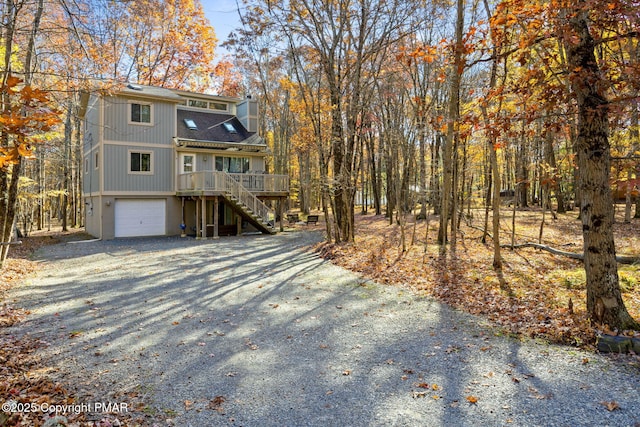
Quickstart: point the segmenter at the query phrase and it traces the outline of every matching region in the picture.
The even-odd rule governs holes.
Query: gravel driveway
[[[272,236],[242,236],[209,241],[174,238],[152,238],[66,243],[46,248],[38,256],[47,263],[39,275],[11,295],[32,312],[27,321],[14,328],[12,334],[30,334],[50,342],[43,355],[62,381],[73,384],[86,401],[125,403],[130,410],[141,400],[159,425],[196,426],[627,426],[640,426],[640,375],[636,359],[630,356],[617,358],[503,336],[485,322],[399,288],[377,285],[319,258],[306,248],[322,236],[313,232],[287,232]]]

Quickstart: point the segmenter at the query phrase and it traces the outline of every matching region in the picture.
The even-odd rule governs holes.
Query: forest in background
[[[592,321],[620,329],[639,328],[626,310],[620,291],[613,230],[614,198],[624,203],[624,221],[631,222],[639,214],[637,189],[640,149],[638,118],[639,57],[638,4],[634,1],[457,1],[343,0],[253,0],[241,5],[242,26],[224,43],[234,58],[215,58],[216,37],[196,0],[93,1],[39,0],[3,0],[2,7],[3,74],[0,89],[3,98],[0,175],[2,242],[9,242],[14,215],[24,232],[45,227],[49,217],[61,218],[64,226],[82,226],[79,164],[81,132],[78,114],[80,94],[88,90],[110,90],[110,84],[125,81],[235,96],[255,93],[261,101],[261,132],[274,152],[269,172],[291,175],[294,190],[290,204],[305,213],[317,209],[325,212],[327,240],[337,243],[354,241],[356,212],[370,210],[403,227],[410,212],[421,218],[437,214],[437,243],[442,253],[455,253],[463,220],[472,213],[483,218],[481,240],[493,247],[493,269],[503,268],[502,243],[516,243],[500,229],[500,206],[503,201],[520,210],[535,206],[551,216],[575,206],[582,222],[583,250],[587,285],[586,308]],[[2,245],[3,261],[10,246]]]

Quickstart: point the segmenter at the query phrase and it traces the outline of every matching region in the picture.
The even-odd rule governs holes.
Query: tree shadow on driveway
[[[640,421],[637,394],[640,384],[637,372],[607,358],[570,349],[506,338],[481,320],[398,288],[378,285],[320,259],[307,248],[319,238],[315,233],[300,232],[275,235],[227,238],[214,241],[172,238],[133,239],[64,244],[42,250],[43,270],[13,295],[32,312],[29,321],[15,328],[15,334],[30,333],[51,343],[44,354],[63,380],[75,385],[82,397],[93,400],[123,402],[141,396],[147,405],[142,409],[163,424],[186,426],[240,425],[244,426],[353,425],[632,425]],[[621,409],[609,412],[601,402],[615,400]]]

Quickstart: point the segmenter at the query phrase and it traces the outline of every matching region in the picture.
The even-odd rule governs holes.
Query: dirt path
[[[371,283],[325,261],[304,249],[320,237],[315,233],[293,232],[270,236],[248,236],[208,241],[168,238],[67,243],[42,249],[40,256],[47,264],[41,273],[11,294],[32,313],[27,321],[10,330],[16,335],[29,334],[50,343],[43,355],[61,381],[75,385],[90,418],[100,419],[108,408],[147,413],[150,424],[189,426],[337,426],[510,425],[577,426],[586,425],[636,426],[640,421],[640,372],[626,359],[617,359],[535,342],[522,342],[503,336],[480,320],[400,289]]]

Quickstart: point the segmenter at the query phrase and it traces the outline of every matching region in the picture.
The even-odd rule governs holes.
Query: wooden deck
[[[285,197],[289,195],[289,177],[285,175],[255,174],[243,174],[227,173],[215,171],[204,171],[182,174],[178,176],[177,196],[212,196],[221,195],[225,188],[224,180],[227,176],[232,178],[248,191],[260,198],[270,198]]]
[[[206,218],[208,218],[207,205],[209,201],[213,201],[214,205],[213,211],[217,212],[218,204],[223,201],[231,206],[240,216],[244,218],[260,231],[271,234],[275,233],[275,226],[277,215],[273,208],[263,202],[267,199],[287,198],[289,182],[288,176],[278,175],[252,174],[230,174],[220,171],[206,171],[179,175],[177,196],[183,198],[183,224],[184,222],[184,204],[186,198],[196,199],[196,224],[197,228],[196,237],[201,238],[208,238],[208,229],[211,224],[207,224]],[[218,216],[214,214],[213,238],[217,238],[220,234],[222,224],[218,224]],[[277,205],[282,210],[282,202]],[[238,222],[238,231],[240,226]]]

